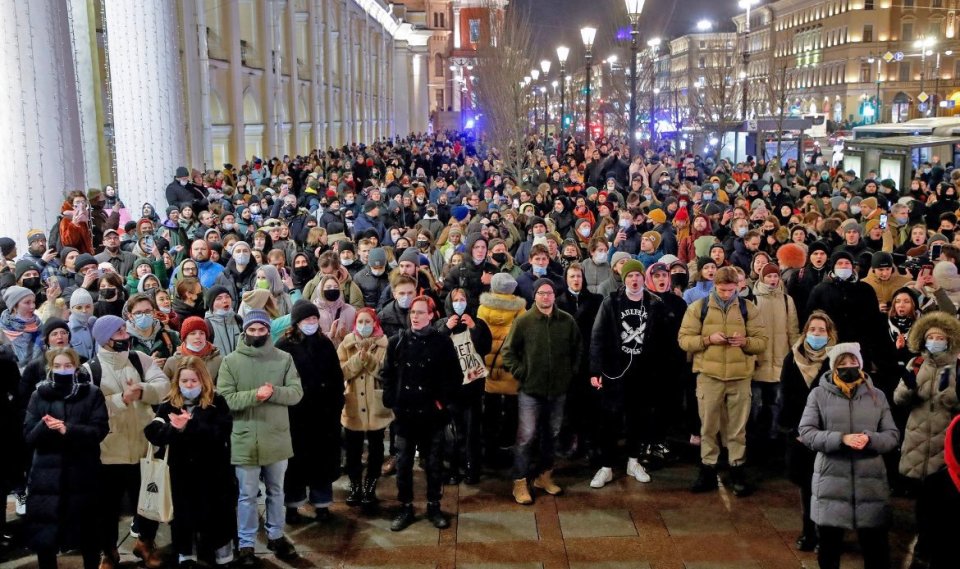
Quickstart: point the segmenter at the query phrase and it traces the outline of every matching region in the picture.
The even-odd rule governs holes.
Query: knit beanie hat
[[[766,264],[762,268],[760,272],[761,279],[769,274],[779,274],[780,268],[775,264],[771,262]]]
[[[860,225],[856,220],[851,218],[845,221],[841,224],[841,228],[842,232],[852,231],[856,232],[862,236],[863,231]]]
[[[184,342],[189,334],[195,331],[203,331],[209,339],[210,332],[204,319],[197,316],[188,317],[182,324],[180,331],[180,338]]]
[[[812,254],[817,251],[821,251],[825,253],[830,254],[830,248],[828,244],[822,241],[817,240],[810,245],[808,251],[808,256]]]
[[[69,338],[70,332],[68,322],[59,318],[53,317],[44,322],[42,329],[42,336],[45,343],[49,346],[48,338],[55,330],[62,329],[67,331]]]
[[[659,232],[655,231],[648,231],[642,234],[642,238],[648,239],[652,241],[654,246],[654,250],[659,249],[662,238]]]
[[[502,272],[494,275],[491,280],[491,288],[492,292],[500,294],[513,294],[516,288],[518,283],[509,273]]]
[[[254,309],[246,312],[243,321],[243,329],[244,331],[253,324],[262,324],[269,329],[271,325],[271,321],[267,311],[260,309]]]
[[[25,259],[16,262],[15,267],[15,280],[18,282],[26,271],[34,270],[40,273],[41,269],[37,265],[31,261]]]
[[[640,261],[635,259],[631,259],[624,263],[620,271],[621,278],[625,279],[628,274],[632,272],[639,272],[642,274],[644,271],[644,266]]]
[[[78,250],[72,247],[62,247],[59,252],[59,260],[61,265],[65,265],[66,257],[72,252],[77,252]]]
[[[940,285],[947,284],[938,282],[949,279],[958,277],[958,268],[953,262],[947,261],[941,261],[936,263],[933,269],[933,275]]]
[[[90,255],[86,253],[82,253],[76,257],[75,262],[75,271],[80,272],[82,268],[90,264],[97,265],[98,263],[94,256]]]
[[[79,287],[71,295],[69,305],[70,308],[77,306],[93,304],[92,296],[85,288]]]
[[[628,260],[632,258],[630,254],[622,251],[618,251],[612,255],[611,262],[611,267],[615,266],[615,265],[622,260]]]
[[[827,356],[829,360],[830,369],[835,370],[837,361],[843,354],[850,354],[854,355],[861,369],[864,367],[863,360],[860,349],[860,344],[855,342],[848,342],[844,343],[838,343],[828,351]]]
[[[878,206],[878,201],[876,197],[871,196],[871,197],[866,198],[861,201],[861,207],[867,207],[871,209],[876,209]]]
[[[829,266],[832,270],[836,264],[839,260],[844,259],[849,260],[851,264],[855,264],[855,260],[852,255],[848,252],[844,251],[837,251],[830,256],[829,262]]]
[[[35,297],[34,293],[28,289],[20,286],[13,285],[5,289],[2,294],[5,305],[9,310],[13,311],[17,304],[28,297]]]
[[[648,214],[648,218],[658,224],[662,224],[666,222],[666,214],[663,209],[657,208],[651,210]]]
[[[894,259],[891,253],[881,251],[873,253],[871,261],[871,268],[877,269],[878,268],[890,268],[894,267]]]
[[[415,247],[410,247],[405,249],[398,259],[398,263],[403,262],[409,262],[419,267],[420,263],[420,257],[419,253]]]
[[[229,290],[225,286],[219,285],[214,285],[209,288],[206,293],[205,298],[205,305],[209,310],[213,310],[213,304],[218,296],[225,293],[229,294]]]
[[[377,247],[378,248],[371,249],[368,255],[368,265],[372,267],[382,267],[386,265],[386,253],[383,248]]]
[[[107,344],[115,333],[126,326],[125,320],[117,316],[108,314],[98,318],[92,327],[91,334],[98,345],[103,346]]]
[[[312,303],[304,299],[300,299],[293,306],[290,313],[290,321],[292,326],[297,326],[298,323],[310,317],[319,317],[320,315],[318,307]]]
[[[548,278],[543,277],[538,279],[534,282],[533,289],[533,293],[536,294],[542,286],[549,286],[555,293],[557,289],[556,283],[552,280]]]
[[[708,257],[698,257],[697,260],[697,267],[698,271],[702,271],[706,266],[711,264],[716,266],[716,262],[712,258]]]

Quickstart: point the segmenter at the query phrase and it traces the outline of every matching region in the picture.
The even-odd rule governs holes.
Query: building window
[[[700,40],[699,43],[699,49],[704,50],[702,49],[706,49],[706,44],[707,42],[703,40]]]
[[[865,0],[864,3],[864,10],[873,10],[874,8],[874,0]]]
[[[864,25],[862,39],[863,42],[873,42],[873,24],[868,24]]]
[[[859,81],[862,83],[870,83],[872,80],[872,65],[868,63],[862,63],[860,69],[860,76]]]
[[[913,9],[915,6],[915,1],[913,0],[903,0],[903,4],[904,8],[909,9]]]
[[[472,19],[468,21],[469,29],[469,39],[470,43],[477,44],[480,42],[480,38],[481,22],[479,19]]]
[[[445,108],[444,102],[445,102],[444,90],[439,88],[436,92],[436,109],[439,111],[443,111]]]
[[[960,77],[960,59],[959,59],[955,61],[954,79],[955,78]]]
[[[705,57],[701,56],[698,59],[698,68],[702,69],[705,68]]]
[[[444,28],[446,27],[445,20],[445,13],[439,13],[439,22],[440,22],[439,26],[440,28]]]
[[[942,0],[932,0],[931,5],[932,8],[942,8],[943,4]]]
[[[444,63],[443,58],[441,54],[437,53],[434,57],[435,72],[435,76],[439,77],[443,77],[445,74]]]
[[[929,22],[928,27],[928,35],[935,38],[940,35],[940,26],[941,22],[934,20]]]
[[[901,28],[901,41],[913,41],[913,23],[912,22],[908,23],[902,23]]]
[[[899,64],[898,81],[903,82],[907,82],[912,81],[911,68],[910,63],[902,61]]]

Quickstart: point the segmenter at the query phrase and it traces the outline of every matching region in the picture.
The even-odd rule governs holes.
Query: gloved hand
[[[909,369],[903,371],[901,375],[901,379],[907,388],[911,390],[917,390],[917,382],[916,375]]]
[[[943,369],[940,374],[940,378],[938,384],[938,391],[942,392],[946,390],[949,385],[950,377],[950,373],[949,369]]]

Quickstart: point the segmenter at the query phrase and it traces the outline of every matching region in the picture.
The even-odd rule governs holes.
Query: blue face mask
[[[370,336],[373,332],[373,324],[357,324],[356,331],[361,337],[366,338]]]
[[[467,307],[467,303],[463,301],[457,301],[452,303],[453,311],[458,315],[463,315]]]
[[[809,346],[814,350],[820,350],[824,348],[827,344],[829,340],[829,336],[817,336],[808,333],[805,340],[808,346]]]
[[[946,351],[948,344],[946,340],[926,340],[925,347],[928,352],[932,354],[937,354]]]
[[[184,398],[188,400],[194,400],[198,398],[201,394],[202,390],[202,386],[198,386],[193,388],[187,388],[180,385],[180,391]]]
[[[142,330],[146,330],[152,327],[154,322],[154,317],[149,314],[136,314],[133,320],[134,324],[137,328]]]
[[[541,267],[536,265],[532,265],[531,267],[532,271],[536,276],[541,277],[546,275],[547,273],[547,267]]]

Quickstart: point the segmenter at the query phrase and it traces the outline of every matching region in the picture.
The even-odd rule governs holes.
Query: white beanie
[[[81,287],[76,289],[71,295],[69,307],[71,308],[82,305],[93,304],[93,300],[91,294],[85,289]]]
[[[831,370],[836,369],[835,365],[840,356],[847,354],[853,355],[856,359],[860,368],[863,369],[864,365],[860,349],[860,344],[856,342],[847,342],[845,343],[838,343],[829,350],[827,354]]]

